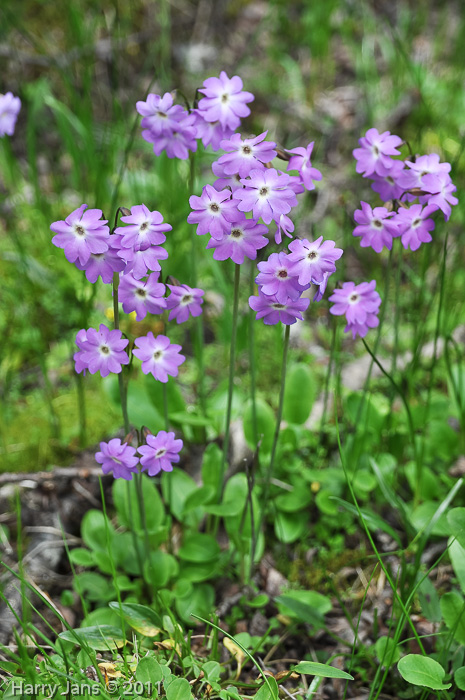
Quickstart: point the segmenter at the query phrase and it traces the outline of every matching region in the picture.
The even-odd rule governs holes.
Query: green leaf
[[[442,618],[440,607],[440,602],[439,597],[434,585],[428,577],[425,577],[421,582],[417,591],[422,613],[426,618],[432,622],[440,622]],[[422,574],[418,573],[417,580],[422,579]]]
[[[457,591],[451,591],[453,592],[446,593],[441,597],[440,606],[443,618],[447,626],[451,631],[455,640],[462,644],[465,644],[465,602],[462,596]]]
[[[290,423],[301,425],[306,421],[310,414],[316,395],[316,387],[315,378],[307,364],[299,363],[291,366],[287,372],[284,399],[283,414],[283,419]]]
[[[91,601],[99,601],[106,602],[115,597],[115,589],[112,581],[95,572],[88,572],[86,571],[74,576],[73,581],[73,588],[79,593],[84,593],[84,597],[89,599]]]
[[[142,523],[135,481],[126,481],[122,479],[116,479],[113,488],[113,500],[117,510],[118,518],[121,524],[128,529],[143,533],[144,529]],[[165,512],[162,500],[156,487],[151,479],[142,473],[142,490],[144,501],[147,528],[149,532],[154,532],[158,530],[162,524],[165,518]],[[175,471],[170,476],[174,475]]]
[[[326,597],[318,593],[311,591],[286,591],[286,594],[277,597],[275,601],[278,605],[281,614],[287,615],[296,618],[300,621],[315,626],[313,627],[320,628],[324,626],[324,614],[331,609],[331,603]],[[301,594],[298,598],[295,594]]]
[[[71,550],[69,554],[69,558],[71,563],[78,566],[90,567],[95,566],[95,559],[92,552],[87,549],[81,548],[76,548]]]
[[[203,486],[198,488],[187,496],[186,500],[185,500],[183,512],[186,513],[200,506],[202,506],[209,502],[215,497],[216,491],[211,484],[207,486]]]
[[[168,473],[164,472],[161,479],[162,491],[165,502],[170,503],[170,509],[175,518],[181,522],[186,522],[186,518],[191,518],[194,514],[193,510],[189,514],[184,514],[184,509],[186,501],[189,495],[198,489],[196,482],[187,474],[180,469],[176,469],[172,472]]]
[[[454,680],[457,686],[460,690],[465,691],[465,666],[462,666],[455,671],[454,676]]]
[[[454,536],[462,547],[465,548],[465,507],[458,507],[450,510],[447,514],[447,520],[450,527],[450,534]]]
[[[157,588],[162,588],[167,585],[169,580],[176,577],[179,571],[179,564],[175,557],[163,551],[151,551],[148,557],[145,552],[144,559],[144,578],[148,583]]]
[[[333,496],[332,492],[326,489],[322,489],[317,492],[315,498],[315,502],[319,510],[324,514],[334,516],[338,514],[339,510],[337,503],[333,500]]]
[[[280,512],[278,511],[275,516],[274,525],[275,533],[279,541],[287,544],[288,543],[294,542],[302,537],[308,530],[308,516],[303,513],[292,513]]]
[[[418,532],[426,528],[431,521],[441,504],[438,502],[430,501],[426,501],[420,505],[410,514],[410,520],[412,524]],[[445,514],[442,514],[434,525],[431,530],[431,534],[441,536],[449,536],[450,529]]]
[[[401,659],[397,665],[398,670],[403,679],[411,684],[436,690],[445,690],[450,688],[451,684],[443,684],[443,679],[445,675],[445,671],[441,665],[432,658],[416,654],[408,654]]]
[[[157,635],[162,625],[161,619],[157,613],[145,605],[129,603],[123,603],[120,605],[117,601],[109,602],[109,607],[118,613],[122,612],[125,622],[142,635],[149,637],[153,637]]]
[[[136,680],[144,684],[150,683],[152,684],[163,681],[163,675],[161,667],[157,660],[152,656],[145,656],[138,663],[135,675],[136,675]]]
[[[270,406],[260,398],[256,398],[256,405],[257,440],[261,441],[260,452],[270,454],[272,447],[276,422],[274,413]],[[243,423],[245,439],[252,450],[256,450],[257,446],[257,442],[255,439],[253,427],[253,418],[252,403],[248,402],[243,413]]]
[[[268,675],[267,681],[260,688],[254,696],[254,700],[278,700],[279,696],[279,691],[277,683],[274,677]]]
[[[195,585],[191,593],[187,596],[183,598],[176,598],[175,602],[177,611],[181,618],[186,622],[192,624],[192,613],[203,617],[208,615],[212,612],[215,596],[213,586],[203,583]]]
[[[280,494],[275,500],[276,507],[281,511],[288,513],[294,513],[304,509],[309,505],[312,499],[312,495],[311,491],[307,486],[304,481],[300,481],[294,485],[292,491]]]
[[[462,592],[465,593],[465,548],[460,544],[458,540],[454,537],[448,539],[448,552],[454,572],[459,582]]]
[[[108,548],[107,539],[107,527],[110,546],[114,536],[114,528],[107,518],[107,526],[105,523],[105,515],[100,511],[95,509],[91,509],[84,514],[81,525],[81,532],[83,541],[91,550],[107,552]]]
[[[217,558],[221,551],[217,541],[213,536],[206,534],[196,533],[183,538],[183,543],[179,550],[178,554],[181,559],[191,562],[208,562]]]
[[[360,509],[363,518],[368,528],[373,531],[380,530],[385,532],[388,534],[401,546],[401,542],[399,536],[391,526],[387,523],[377,514],[367,509]],[[358,510],[354,505],[344,500],[334,496],[333,500],[338,503],[348,511],[352,513],[358,517]]]
[[[167,700],[193,700],[190,686],[188,681],[184,678],[176,678],[165,687],[166,697]]]
[[[220,490],[222,486],[220,483],[222,452],[217,444],[212,442],[207,446],[203,455],[201,471],[202,477],[202,482],[205,487],[211,487],[216,497],[219,497]]]
[[[351,680],[355,679],[349,674],[343,671],[325,664],[314,662],[303,661],[296,665],[292,670],[303,675],[310,675],[328,678],[337,678]]]
[[[380,664],[385,667],[389,667],[393,664],[398,662],[400,658],[400,652],[399,648],[395,643],[393,639],[386,636],[380,636],[377,640],[374,646],[376,656]]]
[[[121,630],[116,627],[108,625],[79,628],[72,631],[66,631],[59,634],[59,638],[81,646],[87,645],[95,650],[107,650],[114,651],[116,647],[120,648],[124,646],[125,642]]]

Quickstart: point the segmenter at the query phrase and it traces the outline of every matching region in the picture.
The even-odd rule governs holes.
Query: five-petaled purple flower
[[[171,344],[169,338],[163,335],[154,336],[152,332],[148,332],[147,336],[136,338],[135,343],[137,349],[133,350],[133,355],[142,361],[142,370],[144,374],[151,373],[159,382],[166,383],[168,380],[168,376],[178,376],[178,368],[185,360],[185,356],[180,355],[181,345]]]
[[[249,178],[240,179],[245,188],[234,190],[233,196],[234,200],[238,200],[237,207],[242,212],[253,212],[253,217],[256,221],[261,217],[266,224],[270,224],[272,220],[279,221],[281,214],[287,214],[297,203],[296,195],[289,185],[290,177],[286,174],[272,168],[263,170],[252,169]]]
[[[376,128],[371,128],[366,132],[365,136],[359,139],[360,148],[353,149],[353,156],[357,160],[356,171],[368,177],[374,174],[384,176],[391,169],[393,161],[391,156],[399,155],[400,151],[396,149],[402,142],[401,138],[395,135],[391,135],[389,131],[384,132],[380,135]]]
[[[96,282],[100,275],[104,284],[112,284],[114,272],[121,272],[125,269],[126,264],[118,255],[120,249],[118,245],[111,245],[118,240],[116,236],[110,236],[109,241],[109,246],[108,250],[102,253],[91,253],[87,262],[82,266],[78,260],[74,261],[76,266],[79,270],[85,270],[85,275],[88,281],[92,283]]]
[[[156,211],[151,212],[145,204],[132,206],[131,209],[131,215],[121,217],[121,221],[129,225],[122,227],[117,227],[114,233],[120,236],[120,246],[124,248],[131,248],[135,246],[139,246],[143,248],[148,244],[153,245],[162,245],[166,240],[165,232],[172,230],[172,226],[163,222],[163,217],[160,212]]]
[[[267,261],[260,262],[257,266],[260,271],[255,280],[257,284],[261,287],[261,293],[267,296],[276,295],[276,298],[279,303],[286,303],[288,298],[295,300],[300,296],[304,288],[298,281],[297,275],[291,272],[292,262],[285,252],[271,254]]]
[[[265,325],[274,325],[281,321],[285,325],[293,325],[298,319],[303,320],[303,312],[308,308],[310,301],[308,298],[301,298],[293,300],[288,297],[284,303],[280,302],[275,295],[270,296],[266,296],[259,291],[259,295],[249,297],[249,305],[256,313],[256,320],[263,318]]]
[[[372,247],[375,252],[380,253],[384,246],[391,251],[393,238],[398,237],[400,234],[397,218],[394,212],[390,212],[384,207],[375,207],[373,210],[370,205],[361,201],[361,209],[354,212],[354,219],[358,224],[353,231],[353,235],[361,237],[360,247]]]
[[[205,96],[199,101],[198,110],[205,120],[209,122],[214,122],[219,121],[223,129],[230,129],[234,131],[239,127],[241,119],[249,115],[251,110],[245,105],[254,100],[254,96],[250,93],[242,90],[243,84],[239,76],[235,76],[229,79],[226,73],[222,71],[219,78],[215,77],[211,77],[204,81],[203,87],[198,90]]]
[[[129,358],[124,349],[130,342],[122,337],[122,332],[116,329],[110,331],[104,324],[100,324],[98,332],[95,328],[90,328],[86,331],[83,329],[77,333],[76,342],[80,350],[74,357],[76,365],[76,370],[79,374],[83,369],[88,369],[91,374],[100,373],[102,377],[106,377],[110,372],[119,374],[122,370],[122,365],[129,364]]]
[[[21,108],[21,101],[19,97],[14,96],[10,91],[5,94],[0,95],[0,137],[6,135],[10,136],[13,135],[18,115]]]
[[[107,442],[100,442],[100,451],[95,454],[96,461],[102,465],[102,470],[105,475],[112,471],[114,478],[122,478],[126,480],[132,480],[132,473],[138,473],[139,458],[136,455],[136,449],[126,443],[122,444],[120,439],[114,438]]]
[[[156,476],[160,471],[171,472],[173,468],[172,464],[180,461],[179,453],[183,446],[183,441],[180,439],[175,439],[175,433],[160,430],[156,436],[151,434],[147,435],[146,440],[147,444],[139,447],[138,452],[142,455],[140,461],[142,467],[142,471],[147,471],[149,476]]]
[[[56,246],[63,249],[67,260],[73,264],[77,259],[81,265],[85,265],[92,254],[106,253],[110,244],[110,235],[106,220],[102,220],[102,211],[98,209],[91,209],[86,211],[87,205],[83,204],[69,215],[65,220],[55,222],[49,227],[56,234],[51,241]]]
[[[235,202],[231,201],[231,194],[230,190],[226,189],[219,192],[212,186],[208,184],[203,188],[201,197],[192,194],[189,200],[190,205],[193,210],[189,215],[187,219],[188,223],[198,224],[197,229],[197,235],[204,235],[209,232],[216,240],[221,240],[224,234],[229,232],[231,224],[238,216]]]
[[[435,224],[433,220],[428,217],[438,208],[434,205],[429,205],[422,208],[421,204],[412,205],[409,209],[401,207],[396,217],[398,222],[402,245],[406,249],[410,248],[413,251],[417,250],[423,242],[431,242],[432,238],[429,232],[435,228]]]
[[[119,300],[122,304],[125,313],[136,312],[136,321],[140,321],[144,319],[148,312],[152,314],[160,314],[167,308],[165,296],[165,285],[158,282],[159,277],[158,273],[151,273],[146,281],[137,279],[132,274],[126,274],[121,277],[119,288]]]
[[[379,325],[379,320],[377,316],[381,302],[379,294],[375,291],[376,281],[372,280],[371,282],[364,282],[358,285],[353,282],[347,282],[343,284],[342,289],[335,289],[333,293],[329,298],[329,302],[334,302],[334,304],[330,309],[330,313],[334,315],[341,315],[345,314],[347,322],[345,332],[352,332],[354,339],[357,334],[361,337],[365,336],[370,328],[373,328]]]
[[[207,245],[207,249],[214,248],[213,258],[216,260],[222,260],[231,259],[238,264],[242,264],[246,257],[252,260],[256,259],[258,250],[264,247],[268,244],[268,239],[266,238],[267,228],[264,224],[258,224],[252,219],[247,219],[243,214],[243,218],[236,221],[231,225],[231,230],[229,234],[225,234],[221,240],[216,240],[212,237]]]
[[[297,239],[292,241],[289,245],[291,252],[288,256],[288,259],[291,264],[289,270],[291,274],[297,276],[299,284],[304,286],[310,283],[321,285],[327,280],[327,275],[335,272],[336,268],[335,261],[339,259],[343,254],[343,250],[335,247],[335,242],[330,240],[324,242],[322,235],[313,242],[306,239]]]
[[[166,308],[170,309],[168,321],[175,319],[178,324],[185,322],[190,315],[197,317],[202,313],[202,309],[204,290],[197,288],[191,288],[186,284],[182,284],[177,286],[168,284],[171,294],[166,301]]]
[[[319,181],[323,178],[321,172],[312,166],[311,161],[311,156],[315,142],[311,142],[306,148],[300,147],[285,151],[291,155],[287,170],[296,170],[299,172],[300,180],[308,191],[315,189],[314,181]]]
[[[277,153],[274,149],[276,145],[274,142],[268,142],[264,140],[268,132],[264,132],[256,137],[242,139],[241,134],[233,134],[230,139],[221,141],[220,147],[226,152],[218,159],[218,163],[222,166],[226,175],[233,175],[237,173],[242,178],[247,177],[252,169],[264,170],[264,164],[269,162],[275,158]]]

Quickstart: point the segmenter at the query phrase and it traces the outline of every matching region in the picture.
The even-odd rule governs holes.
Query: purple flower
[[[276,296],[266,296],[259,291],[259,295],[249,297],[249,304],[252,309],[257,312],[256,320],[263,318],[265,325],[274,325],[280,322],[286,325],[293,325],[298,319],[303,320],[303,312],[308,308],[310,301],[308,298],[301,298],[294,300],[287,298],[284,303],[279,302]]]
[[[234,200],[238,200],[237,208],[241,211],[248,212],[253,211],[253,217],[256,221],[261,217],[265,223],[269,224],[273,219],[277,222],[282,214],[287,214],[297,203],[296,195],[289,186],[290,179],[288,175],[281,173],[272,168],[263,171],[256,169],[251,170],[249,179],[241,179],[244,189],[236,190],[233,194]]]
[[[201,140],[205,148],[209,145],[211,146],[213,151],[219,151],[221,140],[228,138],[232,135],[233,131],[229,128],[224,129],[219,121],[211,122],[205,120],[201,110],[192,110],[196,117],[195,125],[196,129],[197,138]]]
[[[356,169],[357,173],[362,173],[366,178],[374,174],[384,176],[391,169],[393,161],[390,157],[401,153],[395,148],[402,143],[402,139],[395,135],[391,135],[389,131],[383,132],[381,135],[375,128],[371,128],[366,133],[359,141],[360,148],[354,149],[353,155],[357,162]]]
[[[290,218],[286,214],[282,214],[276,222],[275,243],[279,245],[282,241],[282,235],[283,231],[287,237],[292,238],[292,233],[294,230],[294,224]]]
[[[456,187],[451,181],[447,173],[442,172],[438,174],[427,174],[422,179],[422,189],[432,194],[428,199],[428,204],[437,206],[444,214],[445,220],[448,221],[451,214],[451,205],[458,205],[458,199],[452,193],[456,191]]]
[[[52,243],[59,248],[63,248],[67,260],[73,264],[78,259],[81,265],[85,265],[92,254],[106,253],[110,244],[110,235],[106,220],[101,219],[102,211],[98,209],[92,209],[85,211],[88,205],[84,204],[75,210],[63,221],[54,222],[49,228],[56,234],[52,239]]]
[[[130,446],[126,443],[122,444],[120,439],[114,438],[107,442],[100,442],[100,452],[95,453],[95,458],[98,463],[102,464],[102,470],[105,475],[112,471],[114,478],[122,478],[126,480],[132,480],[132,473],[138,473],[138,466],[139,460],[136,454],[136,449]]]
[[[151,93],[147,97],[147,102],[139,101],[136,104],[136,109],[143,117],[141,124],[142,127],[149,130],[154,136],[168,135],[169,136],[177,129],[181,120],[188,113],[179,105],[173,105],[173,98],[170,93],[166,93],[162,96]]]
[[[347,322],[345,332],[351,331],[354,339],[357,334],[361,337],[365,336],[370,328],[373,328],[379,325],[379,320],[377,316],[381,302],[379,294],[375,291],[376,281],[372,280],[371,282],[364,282],[358,285],[353,282],[347,282],[343,284],[342,289],[336,289],[328,299],[335,304],[330,309],[330,313],[334,315],[341,315],[345,314]]]
[[[160,134],[156,134],[147,129],[142,132],[142,137],[148,142],[153,144],[154,153],[159,156],[164,149],[168,157],[184,160],[188,159],[189,155],[189,151],[195,152],[197,149],[197,142],[196,140],[197,130],[195,126],[195,115],[184,112],[185,116],[181,120],[177,122],[176,130],[169,132]]]
[[[361,247],[372,247],[375,252],[380,253],[384,246],[391,251],[393,238],[399,236],[400,233],[395,212],[390,212],[384,207],[375,207],[373,210],[370,205],[361,201],[361,210],[356,210],[354,214],[354,219],[359,225],[355,227],[353,233],[354,237],[361,236]]]
[[[126,248],[130,248],[136,246],[158,245],[163,244],[166,240],[164,233],[172,230],[172,226],[163,222],[163,216],[157,211],[150,212],[144,204],[131,207],[131,216],[122,216],[121,220],[129,226],[119,227],[115,229],[115,234],[121,235],[121,247]]]
[[[246,257],[252,260],[256,259],[258,250],[264,247],[268,244],[268,240],[265,236],[268,231],[267,227],[263,224],[259,224],[252,219],[246,219],[244,215],[242,220],[235,221],[231,226],[230,234],[225,234],[221,240],[215,240],[212,237],[207,245],[207,249],[214,248],[213,258],[216,260],[222,260],[231,259],[238,264],[242,264]]]
[[[6,94],[0,95],[0,137],[6,135],[10,136],[13,135],[18,115],[21,108],[21,101],[19,97],[14,96],[12,92],[7,92]]]
[[[161,314],[167,306],[164,296],[165,292],[165,285],[158,282],[159,273],[152,273],[146,281],[136,279],[132,274],[126,274],[121,277],[119,288],[119,299],[126,314],[136,310],[136,321],[140,321],[144,319],[148,312],[152,314]]]
[[[77,333],[75,341],[79,349],[79,351],[74,354],[73,358],[75,362],[75,371],[79,373],[83,372],[84,376],[86,373],[87,363],[83,362],[82,357],[86,349],[87,333],[85,329],[82,329]]]
[[[114,246],[111,244],[117,240],[118,236],[110,236],[109,243],[109,247],[107,251],[103,253],[92,253],[88,261],[82,266],[78,259],[75,262],[76,267],[81,270],[85,270],[86,279],[90,282],[95,283],[100,275],[104,284],[111,284],[113,280],[113,273],[123,271],[127,264],[118,256],[119,248],[118,244]]]
[[[79,374],[83,369],[88,369],[92,375],[99,371],[102,377],[106,377],[110,372],[119,374],[122,370],[122,364],[129,364],[129,358],[124,349],[130,342],[126,339],[122,338],[122,332],[116,329],[111,331],[103,324],[100,324],[98,332],[95,328],[89,328],[86,332],[83,328],[77,335],[76,342],[82,352],[76,353],[75,357],[76,365],[76,370]]]
[[[430,242],[432,238],[429,232],[435,228],[435,224],[433,220],[428,218],[433,212],[438,210],[436,206],[430,205],[423,208],[421,204],[413,205],[408,209],[400,208],[397,217],[402,244],[406,250],[409,248],[414,251],[420,247],[421,243]]]
[[[315,142],[311,142],[306,148],[300,147],[290,150],[285,151],[293,155],[292,156],[289,161],[287,170],[297,170],[300,176],[300,180],[308,191],[313,190],[315,186],[313,181],[319,181],[322,179],[322,175],[320,171],[312,167],[311,160],[311,156]]]
[[[260,272],[255,279],[256,283],[261,287],[262,294],[268,296],[276,295],[276,300],[280,303],[286,303],[289,298],[295,300],[299,298],[303,290],[303,286],[299,284],[297,275],[291,272],[292,262],[287,254],[282,252],[271,254],[267,261],[260,262],[257,266]]]
[[[404,188],[398,183],[404,171],[404,165],[403,161],[397,160],[393,160],[389,171],[384,176],[378,175],[373,175],[371,176],[374,181],[372,185],[372,189],[379,194],[381,199],[386,202],[387,201],[397,199],[403,194]]]
[[[289,272],[298,278],[298,284],[304,286],[310,283],[327,286],[325,276],[335,272],[336,268],[335,261],[339,259],[343,254],[343,250],[335,247],[335,242],[331,240],[323,241],[323,237],[321,236],[313,242],[306,239],[297,239],[292,241],[289,245],[291,252],[288,256],[289,264]]]
[[[174,377],[178,375],[178,366],[182,364],[185,360],[184,356],[180,354],[181,345],[171,344],[169,338],[163,335],[154,336],[152,332],[148,332],[147,336],[136,338],[135,343],[138,349],[133,350],[133,355],[142,361],[142,370],[144,374],[150,373],[159,381],[166,384],[169,375]]]
[[[222,191],[225,187],[229,187],[233,193],[235,190],[243,187],[240,176],[236,174],[230,176],[226,175],[225,171],[223,166],[218,163],[218,161],[214,161],[212,164],[212,172],[216,175],[218,179],[213,183],[214,188],[218,191]]]
[[[242,139],[241,134],[233,134],[229,140],[223,140],[220,145],[226,153],[218,159],[218,163],[223,166],[225,175],[233,175],[237,173],[243,178],[247,177],[252,169],[264,170],[264,164],[269,162],[275,158],[277,153],[274,149],[276,145],[274,142],[263,141],[268,133],[264,132],[258,136],[246,139]]]
[[[166,308],[170,309],[168,321],[175,319],[178,324],[185,322],[190,315],[197,317],[202,313],[202,309],[204,290],[197,288],[192,288],[185,284],[175,286],[167,284],[172,294],[166,299]]]
[[[124,274],[131,272],[135,279],[140,279],[146,276],[149,271],[158,272],[162,269],[158,260],[163,260],[168,258],[168,253],[164,247],[147,244],[143,247],[138,248],[137,244],[134,248],[121,248],[118,254],[126,263]]]
[[[160,471],[171,472],[173,469],[172,463],[178,463],[180,459],[179,453],[183,446],[183,441],[180,439],[175,439],[175,433],[161,430],[156,436],[149,434],[146,439],[147,444],[138,448],[139,452],[142,456],[140,460],[142,467],[142,471],[147,471],[149,476],[156,476]]]
[[[254,100],[254,96],[248,92],[242,91],[243,84],[241,79],[237,75],[229,79],[226,73],[222,71],[219,78],[213,77],[207,79],[199,90],[205,97],[201,99],[198,105],[198,110],[202,115],[206,121],[211,122],[219,121],[223,129],[230,128],[233,132],[239,127],[241,119],[249,115],[251,110],[245,104]]]
[[[399,178],[399,184],[405,190],[416,188],[422,188],[423,177],[428,174],[438,175],[442,173],[447,175],[451,169],[451,165],[447,162],[441,163],[440,158],[438,154],[434,153],[417,157],[414,161],[405,161],[408,168],[403,171]]]
[[[193,211],[188,215],[187,222],[197,224],[197,235],[204,235],[209,232],[216,240],[221,240],[223,234],[229,232],[231,224],[238,216],[236,207],[236,203],[231,200],[231,192],[226,189],[219,192],[212,186],[207,184],[203,189],[200,197],[192,195],[189,200],[190,205]]]

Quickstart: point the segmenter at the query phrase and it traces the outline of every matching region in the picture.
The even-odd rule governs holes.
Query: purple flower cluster
[[[363,338],[370,328],[378,327],[379,320],[377,316],[381,302],[379,294],[375,291],[376,281],[372,280],[371,282],[364,282],[358,285],[353,282],[347,282],[342,285],[342,289],[335,289],[333,293],[328,299],[335,304],[330,309],[330,313],[334,315],[341,315],[345,314],[347,322],[344,332],[352,332],[354,338],[358,335]]]
[[[14,96],[10,91],[5,94],[0,94],[0,138],[5,135],[12,136],[14,132],[17,119],[21,106],[21,101],[19,97]]]
[[[96,461],[102,465],[103,474],[113,473],[114,478],[122,478],[126,480],[132,480],[133,473],[139,473],[138,466],[140,462],[142,472],[146,470],[149,476],[154,476],[163,471],[169,472],[173,470],[173,463],[178,463],[180,459],[179,454],[183,446],[183,441],[175,438],[175,433],[162,430],[156,435],[148,434],[146,438],[146,445],[135,448],[126,443],[122,444],[120,439],[115,438],[109,441],[100,443],[100,451],[95,454]],[[136,455],[136,451],[140,454],[140,458]]]
[[[361,247],[371,247],[378,253],[385,247],[391,250],[393,238],[400,237],[405,249],[417,250],[421,244],[432,240],[430,233],[435,227],[435,223],[430,217],[434,212],[441,210],[447,222],[451,214],[451,205],[456,205],[459,201],[454,195],[456,188],[449,175],[452,166],[446,162],[441,162],[438,154],[421,155],[406,161],[392,158],[401,154],[397,147],[403,143],[399,136],[392,135],[387,131],[381,134],[372,127],[359,141],[360,148],[354,149],[353,154],[357,162],[356,170],[365,177],[373,180],[372,188],[384,202],[396,201],[401,203],[397,211],[392,211],[392,206],[371,208],[366,202],[361,202],[362,209],[356,211],[354,217],[357,224],[353,234],[361,237]],[[408,209],[409,202],[414,204]]]
[[[150,93],[145,101],[138,101],[135,108],[143,118],[141,122],[143,139],[153,144],[153,149],[157,157],[164,150],[169,158],[187,159],[190,152],[195,152],[197,148],[197,140],[200,139],[206,148],[209,144],[214,150],[218,150],[221,141],[230,137],[240,125],[241,119],[251,114],[247,104],[255,99],[252,94],[243,90],[242,80],[236,75],[230,79],[223,70],[218,77],[207,78],[199,92],[203,95],[196,108],[188,111],[181,106],[173,103],[173,95],[167,92],[162,96]]]
[[[320,300],[325,290],[328,278],[336,270],[335,261],[341,257],[343,251],[335,247],[334,241],[323,241],[321,236],[314,242],[303,239],[295,239],[289,246],[291,253],[272,253],[267,260],[258,264],[259,273],[255,280],[259,290],[258,296],[250,296],[249,301],[250,307],[257,312],[257,319],[263,318],[265,324],[272,325],[281,322],[286,325],[291,325],[297,321],[303,319],[302,312],[308,308],[310,300],[300,295],[313,284],[318,288],[314,300]]]

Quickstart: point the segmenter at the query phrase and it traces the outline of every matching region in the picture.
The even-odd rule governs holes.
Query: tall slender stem
[[[127,388],[124,381],[123,372],[122,370],[118,375],[118,382],[124,425],[125,434],[128,434],[130,429],[127,407]],[[119,330],[119,302],[118,298],[119,276],[119,272],[114,272],[113,277],[113,299],[114,321],[114,328]]]
[[[252,416],[252,425],[255,450],[258,446],[258,433],[256,407],[256,387],[255,364],[255,336],[254,332],[255,326],[255,313],[250,307],[249,312],[249,341],[248,345],[251,388]],[[253,294],[255,283],[255,266],[251,264],[250,285],[250,294]]]
[[[290,331],[290,325],[286,325],[283,346],[283,355],[281,373],[281,383],[278,410],[275,430],[270,460],[268,468],[265,477],[263,497],[261,499],[261,505],[258,532],[260,532],[263,522],[265,514],[269,492],[269,488],[272,476],[279,437],[283,410],[285,388],[287,365],[287,358],[289,345]]]
[[[237,325],[238,309],[239,293],[240,271],[240,265],[236,263],[235,266],[234,289],[233,314],[229,364],[229,378],[225,433],[223,445],[223,450],[220,474],[221,477],[220,482],[222,491],[224,488],[224,481],[225,467],[228,455],[230,435],[230,426],[232,407],[233,389],[235,370],[235,357],[236,345]]]

